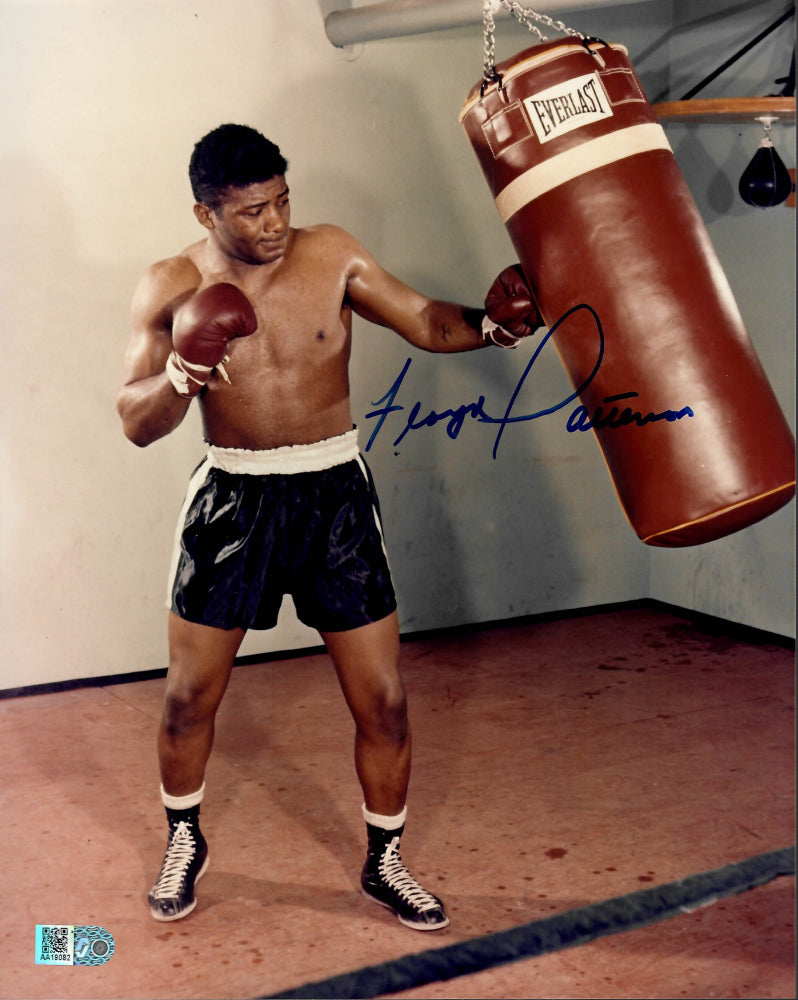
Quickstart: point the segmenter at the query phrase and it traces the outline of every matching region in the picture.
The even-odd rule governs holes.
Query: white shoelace
[[[434,896],[418,884],[403,864],[397,849],[399,842],[399,838],[395,837],[388,846],[380,862],[379,872],[389,886],[396,891],[407,901],[421,911],[433,908],[440,905]]]
[[[196,844],[191,828],[186,822],[180,821],[176,826],[168,847],[161,872],[157,883],[153,890],[153,896],[158,899],[172,897],[178,894],[188,867],[195,856]]]

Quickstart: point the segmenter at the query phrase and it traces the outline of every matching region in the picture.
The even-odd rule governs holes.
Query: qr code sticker
[[[114,938],[105,928],[91,925],[36,925],[36,964],[80,966],[96,966],[104,964],[113,956],[115,949]]]
[[[69,925],[36,925],[36,964],[42,964],[73,965],[73,927]]]

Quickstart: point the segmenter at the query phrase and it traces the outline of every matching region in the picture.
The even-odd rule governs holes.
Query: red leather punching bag
[[[459,116],[548,326],[574,309],[552,336],[582,405],[569,417],[569,430],[595,430],[622,505],[636,533],[646,544],[681,547],[711,541],[752,524],[786,504],[795,493],[795,449],[793,436],[750,341],[728,283],[670,147],[621,45],[572,39],[539,44],[496,66],[497,79],[474,86]]]

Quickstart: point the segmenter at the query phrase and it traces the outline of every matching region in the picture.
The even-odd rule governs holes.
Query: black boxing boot
[[[364,807],[367,825],[368,845],[367,857],[361,875],[361,886],[364,895],[395,913],[401,923],[410,928],[422,931],[440,930],[450,924],[441,900],[422,887],[413,877],[403,863],[399,851],[400,839],[404,829],[405,810],[396,819],[401,820],[401,824],[391,829],[386,829],[373,823],[369,819],[390,820],[394,818],[376,816],[367,812]]]
[[[151,916],[158,921],[173,921],[188,915],[197,906],[194,891],[195,884],[208,868],[208,850],[206,841],[199,827],[199,804],[183,809],[175,809],[167,806],[166,811],[169,827],[169,835],[167,847],[159,876],[148,895]]]

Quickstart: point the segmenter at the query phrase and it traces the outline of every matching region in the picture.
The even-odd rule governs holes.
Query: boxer
[[[417,882],[403,864],[398,848],[404,828],[412,751],[406,699],[400,673],[398,620],[373,481],[358,447],[351,413],[348,368],[353,313],[396,332],[415,348],[447,354],[498,345],[513,348],[542,322],[521,270],[509,269],[490,289],[485,310],[428,298],[391,275],[347,232],[330,224],[292,228],[285,160],[277,146],[249,126],[222,125],[196,143],[189,166],[196,218],[205,231],[203,239],[146,270],[132,299],[132,331],[117,403],[125,435],[144,447],[177,429],[196,398],[209,452],[192,477],[178,527],[170,577],[169,664],[158,745],[162,797],[169,827],[162,869],[148,896],[151,915],[160,922],[184,918],[196,905],[195,884],[208,865],[208,849],[198,821],[206,767],[212,747],[215,717],[246,629],[274,627],[284,593],[291,594],[301,620],[321,633],[355,723],[355,765],[363,791],[367,852],[361,878],[363,892],[417,931],[437,930],[449,924],[442,902]]]

